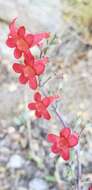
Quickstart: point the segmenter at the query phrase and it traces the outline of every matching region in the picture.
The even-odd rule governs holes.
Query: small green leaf
[[[56,181],[55,176],[49,175],[44,177],[47,182],[52,182],[52,183]]]

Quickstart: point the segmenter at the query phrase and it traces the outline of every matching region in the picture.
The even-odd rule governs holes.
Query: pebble
[[[39,190],[37,189],[42,190],[48,190],[49,188],[47,183],[45,182],[47,181],[43,181],[45,180],[38,178],[36,178],[32,180],[29,182],[29,190]]]
[[[10,169],[11,168],[18,169],[22,167],[24,163],[24,159],[19,155],[16,154],[16,155],[11,156],[11,157],[7,165]]]
[[[20,187],[16,190],[28,190],[24,187]]]

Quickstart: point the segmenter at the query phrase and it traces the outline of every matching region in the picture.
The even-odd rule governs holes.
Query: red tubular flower
[[[54,100],[58,98],[58,96],[54,96],[44,97],[42,100],[41,94],[38,92],[36,92],[34,96],[34,98],[35,102],[32,102],[28,104],[28,108],[31,110],[35,110],[35,114],[37,118],[43,117],[48,120],[50,120],[51,117],[47,109],[48,107]]]
[[[65,160],[69,160],[70,156],[70,148],[71,148],[77,145],[78,143],[78,135],[77,133],[71,134],[71,132],[70,128],[63,128],[62,130],[61,128],[60,134],[59,136],[52,134],[48,134],[48,141],[54,144],[52,145],[51,150],[51,151],[56,154],[58,154]]]
[[[13,64],[13,68],[15,72],[20,73],[19,82],[22,84],[26,84],[28,81],[29,83],[30,88],[35,89],[37,88],[37,77],[43,73],[45,69],[45,64],[47,63],[48,59],[49,58],[45,57],[41,60],[34,59],[34,58],[31,53],[28,52],[25,56],[24,64],[20,64],[16,63]]]
[[[88,190],[92,190],[92,185],[91,185]]]
[[[10,23],[9,28],[10,32],[9,33],[8,38],[6,42],[7,46],[9,46],[11,48],[15,48],[14,53],[15,58],[17,59],[21,57],[22,55],[22,53],[24,53],[29,50],[29,48],[33,47],[34,45],[38,45],[41,40],[45,38],[48,38],[50,34],[50,33],[47,32],[33,35],[34,34],[26,34],[26,31],[24,26],[20,26],[17,30],[15,23],[16,19],[15,19]]]

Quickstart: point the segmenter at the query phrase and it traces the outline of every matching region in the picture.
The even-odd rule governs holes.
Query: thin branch
[[[59,115],[59,111],[58,113],[56,109],[52,104],[52,107],[60,121],[64,128],[67,127],[67,126],[63,120],[60,114]]]
[[[80,177],[81,179],[81,165],[79,157],[79,153],[80,149],[79,151],[79,146],[78,144],[76,152],[77,158],[77,190],[81,190]]]
[[[29,148],[31,149],[32,148],[31,145],[31,118],[28,117],[26,121],[27,131],[29,144]],[[28,89],[26,85],[25,87],[25,91],[24,94],[25,92],[24,96],[25,104],[25,109],[27,109],[28,101]]]

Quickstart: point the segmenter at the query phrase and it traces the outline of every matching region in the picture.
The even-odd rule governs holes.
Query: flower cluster
[[[13,70],[17,73],[19,74],[19,82],[22,84],[28,84],[31,89],[34,90],[38,89],[36,90],[38,91],[34,92],[34,101],[28,104],[28,108],[35,111],[35,116],[38,118],[43,118],[47,120],[51,120],[51,115],[48,110],[48,108],[59,96],[43,96],[38,90],[39,88],[40,90],[39,80],[39,76],[43,74],[45,69],[45,67],[48,61],[48,57],[44,56],[38,59],[32,54],[31,49],[34,45],[40,47],[40,45],[43,39],[48,39],[50,35],[50,33],[46,32],[38,34],[35,34],[27,33],[25,28],[24,26],[16,27],[16,19],[15,19],[10,23],[9,28],[9,32],[8,37],[6,41],[7,46],[14,49],[14,56],[17,60],[22,57],[22,63],[21,63],[17,61],[13,64]],[[53,134],[49,134],[48,137],[48,141],[52,143],[53,143],[51,149],[53,153],[58,154],[65,160],[69,160],[70,156],[69,152],[71,147],[72,148],[78,144],[78,136],[76,133],[72,134],[70,128],[63,128],[60,132],[59,136]]]

